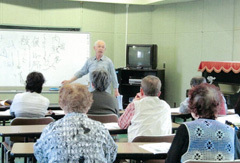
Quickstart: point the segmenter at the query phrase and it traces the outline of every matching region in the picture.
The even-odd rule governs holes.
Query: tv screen
[[[136,67],[146,66],[150,67],[151,66],[150,59],[151,48],[149,47],[143,47],[131,46],[133,47],[129,47],[129,64]]]
[[[135,68],[144,69],[144,68],[151,69],[155,69],[156,67],[156,61],[157,53],[156,55],[157,50],[157,46],[155,45],[133,45],[128,44],[127,47],[127,67],[131,68]]]

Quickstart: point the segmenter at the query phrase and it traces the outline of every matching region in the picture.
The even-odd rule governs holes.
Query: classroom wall
[[[91,36],[92,47],[94,42],[99,39],[105,40],[107,44],[107,50],[106,55],[111,58],[114,62],[113,52],[113,48],[114,42],[113,43],[114,33],[115,5],[113,4],[92,3],[70,2],[62,0],[8,0],[0,0],[0,24],[3,25],[31,26],[50,27],[66,27],[81,28],[81,32],[89,32]],[[58,102],[58,95],[44,95],[50,97],[50,101],[54,103]],[[7,87],[2,87],[0,90],[23,90],[24,88]],[[14,94],[0,94],[0,99],[14,97]],[[95,55],[93,51],[92,51],[91,55]],[[49,90],[46,87],[45,90]],[[75,73],[74,71],[72,75]]]
[[[178,107],[181,101],[185,98],[186,89],[190,87],[189,82],[193,76],[200,75],[202,74],[197,71],[200,61],[239,61],[240,57],[239,39],[240,15],[240,0],[201,0],[189,2],[155,6],[152,12],[152,37],[153,43],[157,43],[159,48],[159,61],[158,65],[160,68],[163,63],[166,63],[166,98],[172,107],[175,102]]]
[[[240,59],[240,49],[239,45],[240,41],[240,0],[202,0],[189,2],[152,6],[131,5],[115,4],[111,4],[84,2],[80,2],[57,0],[0,0],[0,24],[9,25],[13,25],[59,27],[68,27],[81,28],[81,32],[90,32],[92,45],[98,39],[102,39],[106,41],[107,45],[106,55],[112,59],[116,68],[125,66],[125,43],[153,43],[158,44],[158,68],[162,68],[164,63],[166,66],[165,91],[166,101],[173,107],[175,103],[177,107],[185,97],[185,90],[189,88],[189,82],[192,76],[201,75],[197,70],[201,60],[225,61],[236,61]],[[55,102],[58,98],[54,96]]]

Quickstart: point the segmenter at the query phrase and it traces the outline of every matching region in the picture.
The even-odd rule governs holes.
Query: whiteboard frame
[[[91,39],[90,34],[89,32],[71,31],[63,31],[47,30],[43,30],[21,29],[6,29],[0,28],[0,33],[3,32],[26,32],[35,33],[46,34],[44,33],[49,34],[55,33],[58,34],[81,34],[88,35],[88,56],[86,57],[90,58],[91,56]],[[13,85],[2,84],[0,80],[0,87],[18,87],[25,86],[25,84]],[[64,77],[63,75],[62,80],[63,80],[71,78],[74,74],[75,72],[81,69],[83,65],[80,65],[78,69],[75,69],[73,70],[71,75],[67,77]],[[61,82],[59,82],[59,84],[55,84],[51,85],[47,84],[46,87],[50,87],[54,86],[55,87],[60,85]],[[45,75],[43,74],[45,77],[47,82],[47,80],[48,80]],[[84,82],[86,82],[86,80],[84,77]],[[78,82],[82,82],[81,80],[78,80]],[[24,84],[25,82],[26,77],[24,80]],[[1,53],[0,56],[1,58]],[[85,83],[81,83],[83,84]]]

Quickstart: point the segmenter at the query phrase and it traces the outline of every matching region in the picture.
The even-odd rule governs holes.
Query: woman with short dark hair
[[[45,82],[45,79],[42,73],[38,72],[30,72],[32,73],[28,74],[26,81],[26,85],[25,87],[26,91],[31,92],[41,93],[42,91],[42,87]]]
[[[42,87],[45,81],[45,79],[42,73],[38,72],[33,72],[29,73],[26,79],[26,84],[25,86],[26,92],[22,93],[16,94],[11,105],[10,109],[10,113],[16,117],[45,117],[46,112],[50,102],[49,101],[48,99],[40,94],[42,91]]]
[[[204,83],[195,87],[190,91],[189,108],[192,115],[195,119],[194,121],[187,122],[183,124],[178,128],[177,132],[167,156],[166,163],[173,163],[183,162],[189,160],[203,160],[222,161],[238,159],[240,158],[240,146],[237,138],[235,132],[234,128],[231,127],[216,120],[218,114],[221,109],[222,99],[220,90],[216,86]]]

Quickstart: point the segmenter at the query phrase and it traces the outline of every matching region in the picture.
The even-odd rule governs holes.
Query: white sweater
[[[26,92],[22,93],[16,94],[14,98],[10,108],[10,112],[14,112],[15,116],[18,117],[44,117],[46,113],[50,102],[49,101],[47,98],[37,93],[33,92],[34,93],[29,92]]]
[[[128,142],[132,142],[133,139],[138,136],[156,136],[167,135],[172,133],[172,124],[170,106],[164,101],[155,96],[148,96],[138,101],[134,101],[135,111],[135,113],[131,121],[131,125],[128,128]]]

